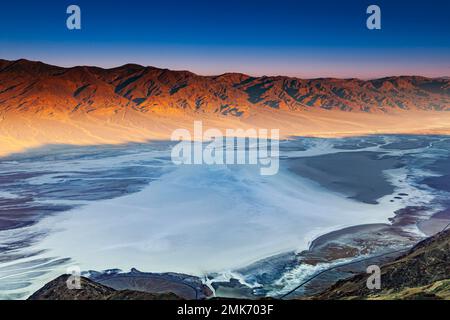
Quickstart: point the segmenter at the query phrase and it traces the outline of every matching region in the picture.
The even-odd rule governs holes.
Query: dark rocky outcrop
[[[102,285],[84,277],[81,278],[81,289],[69,289],[67,285],[68,275],[63,275],[52,281],[47,284],[42,288],[29,297],[29,300],[183,300],[173,293],[157,294],[130,290],[116,290],[106,286]]]
[[[366,284],[369,274],[359,274],[349,279],[339,281],[334,285],[320,294],[314,297],[314,299],[450,299],[450,230],[447,230],[425,240],[413,247],[409,252],[393,261],[381,266],[381,284],[382,288],[378,291],[368,289]]]
[[[367,288],[368,274],[362,273],[347,279],[339,281],[335,284],[321,293],[309,298],[316,300],[365,299],[380,299],[384,300],[405,299],[450,299],[450,229],[425,240],[413,247],[410,251],[396,259],[381,266],[381,282],[382,288],[378,290],[371,290]],[[177,274],[159,274],[143,273],[133,269],[131,273],[110,272],[92,274],[93,280],[83,277],[81,279],[82,290],[69,290],[66,282],[69,276],[65,275],[52,281],[31,296],[29,300],[159,300],[204,299],[209,297],[213,294],[194,277]],[[177,294],[168,292],[172,287]],[[115,289],[104,284],[114,285]],[[156,290],[152,293],[148,291]],[[191,294],[195,292],[195,297]]]

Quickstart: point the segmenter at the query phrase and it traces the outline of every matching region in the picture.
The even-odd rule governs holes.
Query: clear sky
[[[3,0],[0,9],[0,58],[11,59],[26,58],[64,66],[93,65],[108,67],[131,63],[174,69],[184,69],[207,75],[228,72],[240,72],[256,75],[286,75],[306,78],[327,76],[371,78],[394,75],[450,76],[450,1],[446,0],[261,0],[143,0],[109,1],[103,0],[13,1]],[[82,30],[72,32],[66,28],[66,7],[71,4],[80,5],[82,12]],[[366,10],[369,4],[378,4],[382,11],[382,30],[373,31],[366,29]]]

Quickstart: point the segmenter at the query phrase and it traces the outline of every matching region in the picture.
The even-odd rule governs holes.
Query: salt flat
[[[0,285],[8,297],[23,297],[66,270],[68,266],[80,266],[82,270],[100,270],[118,268],[126,271],[135,268],[150,272],[180,272],[201,276],[212,273],[219,280],[228,274],[250,281],[255,279],[256,266],[249,274],[242,271],[247,266],[280,254],[305,250],[313,240],[322,235],[351,226],[388,223],[397,210],[410,206],[429,206],[430,215],[442,206],[439,193],[420,184],[427,175],[435,175],[432,164],[449,156],[445,137],[419,136],[413,137],[375,136],[359,138],[325,139],[309,138],[285,141],[281,145],[281,171],[275,176],[260,176],[258,166],[174,166],[170,160],[170,146],[165,143],[137,144],[119,146],[79,147],[56,147],[8,157],[0,165],[1,172],[9,172],[9,178],[1,180],[5,209],[15,201],[30,222],[24,227],[0,231],[2,258],[0,265]],[[293,269],[287,266],[269,271],[274,286],[281,290],[286,280],[290,286],[317,269],[300,264]],[[377,180],[372,198],[354,196],[350,191],[369,187],[368,179]],[[305,174],[310,170],[326,170],[331,180],[327,182],[315,175]],[[395,141],[402,141],[413,149],[392,149]],[[421,234],[417,227],[407,225],[405,231]],[[359,168],[353,173],[340,167],[345,164]],[[301,160],[303,166],[294,173],[290,168]],[[373,171],[362,180],[360,173],[365,168]],[[412,139],[424,140],[430,143],[414,144]],[[344,185],[331,182],[345,177]]]

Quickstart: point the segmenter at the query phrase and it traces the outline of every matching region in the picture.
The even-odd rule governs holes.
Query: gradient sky
[[[226,72],[241,72],[254,75],[286,75],[308,78],[325,76],[371,78],[394,75],[450,76],[450,0],[307,0],[208,0],[135,0],[119,1],[94,0],[22,1],[2,1],[0,13],[0,58],[11,59],[26,58],[63,66],[90,65],[109,67],[130,63],[135,63],[173,69],[185,69],[201,74],[218,74]],[[80,5],[82,12],[82,31],[71,31],[66,28],[66,7],[71,4]],[[371,4],[378,4],[382,10],[382,31],[371,31],[366,28],[366,8]]]

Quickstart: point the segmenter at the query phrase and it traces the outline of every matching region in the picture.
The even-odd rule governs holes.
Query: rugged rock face
[[[450,299],[450,230],[447,230],[423,241],[418,244],[403,256],[381,267],[381,291],[375,291],[369,290],[366,285],[368,274],[360,274],[352,278],[340,281],[330,288],[314,298],[317,299]]]
[[[369,290],[366,285],[368,274],[360,274],[348,279],[340,281],[320,294],[310,298],[317,300],[362,299],[379,300],[418,299],[450,299],[450,229],[421,242],[414,247],[406,254],[382,266],[381,282],[382,288],[378,291]],[[172,293],[148,293],[143,290],[155,290],[162,287],[167,289],[167,281],[176,281],[187,281],[191,283],[193,279],[188,279],[175,274],[157,275],[143,273],[136,271],[127,274],[111,273],[94,275],[95,282],[87,278],[82,278],[82,290],[69,290],[66,283],[68,276],[62,276],[49,283],[31,296],[29,300],[170,300],[195,299],[191,296],[185,297]],[[143,291],[127,290],[117,290],[99,283],[109,283],[118,288],[142,288]],[[204,299],[211,295],[208,291],[205,295],[197,298]]]
[[[211,113],[239,117],[246,115],[252,110],[268,109],[279,110],[326,109],[375,113],[408,110],[450,110],[450,80],[445,78],[431,79],[420,77],[393,77],[367,81],[355,79],[318,79],[306,80],[279,76],[275,77],[252,77],[242,74],[225,74],[218,76],[201,76],[185,71],[174,71],[136,65],[126,65],[111,69],[88,67],[63,68],[25,60],[12,61],[0,60],[0,115],[11,112],[29,112],[48,115],[57,114],[88,113],[113,114],[125,109],[133,109],[145,113],[151,111],[168,113],[172,110],[187,110],[200,113]]]
[[[155,294],[144,292],[129,290],[115,290],[109,287],[100,284],[83,277],[81,279],[81,285],[82,289],[78,290],[70,290],[67,286],[68,275],[63,275],[45,285],[42,289],[39,290],[30,297],[29,300],[180,300],[182,299],[173,293],[161,294]]]

